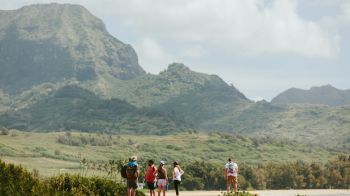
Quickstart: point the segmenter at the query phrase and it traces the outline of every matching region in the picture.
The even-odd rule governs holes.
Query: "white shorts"
[[[158,179],[158,184],[157,182],[158,188],[163,188],[164,187],[165,189],[167,182],[166,184],[166,180],[164,179]]]

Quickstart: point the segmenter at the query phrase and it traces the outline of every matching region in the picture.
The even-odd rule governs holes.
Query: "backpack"
[[[234,164],[232,161],[230,164],[229,162],[228,169],[228,173],[232,173],[231,174],[235,173],[235,169]]]
[[[137,169],[138,169],[136,165],[134,166],[127,166],[126,171],[127,179],[129,180],[133,180],[137,179],[138,175],[137,174]]]
[[[121,173],[121,177],[123,178],[127,178],[127,167],[129,166],[125,165],[123,166],[122,167],[120,173]]]

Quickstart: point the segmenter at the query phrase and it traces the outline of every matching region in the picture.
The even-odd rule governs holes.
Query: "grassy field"
[[[132,155],[137,155],[141,161],[151,159],[160,160],[164,160],[170,163],[175,160],[182,162],[195,161],[207,161],[224,164],[228,157],[232,157],[240,164],[246,163],[251,164],[265,163],[269,161],[278,162],[301,160],[312,162],[326,162],[338,153],[331,152],[319,147],[296,143],[289,141],[281,142],[266,138],[259,140],[252,139],[236,135],[225,135],[214,133],[205,134],[203,133],[188,133],[166,136],[134,135],[114,135],[94,134],[75,132],[70,133],[64,132],[43,133],[23,132],[11,130],[9,134],[0,136],[0,154],[2,160],[13,163],[20,164],[31,170],[34,169],[39,170],[40,174],[44,176],[50,176],[54,174],[65,173],[77,173],[81,172],[80,160],[84,159],[96,163],[103,163],[109,160],[125,160]],[[100,171],[94,170],[90,170],[88,175],[103,175]]]

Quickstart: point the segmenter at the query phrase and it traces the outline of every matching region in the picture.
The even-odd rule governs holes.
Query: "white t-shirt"
[[[185,172],[183,170],[179,170],[178,167],[175,167],[174,170],[174,177],[173,175],[174,179],[172,180],[176,180],[181,181],[181,175]]]
[[[237,163],[233,162],[227,162],[225,166],[226,172],[227,172],[227,176],[233,176],[237,177],[238,175],[238,167]],[[231,165],[232,171],[230,168],[230,163]]]

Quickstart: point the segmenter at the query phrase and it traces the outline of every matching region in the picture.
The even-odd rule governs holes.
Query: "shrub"
[[[77,175],[72,175],[66,174],[63,175],[52,177],[46,180],[44,184],[46,184],[46,192],[50,195],[108,195],[113,196],[126,195],[126,187],[120,184],[108,179],[99,177],[84,177]],[[136,195],[139,196],[144,196],[144,194],[138,191]]]
[[[7,128],[3,127],[1,128],[0,129],[0,135],[9,135],[10,132]]]
[[[32,174],[20,166],[5,163],[0,160],[0,195],[10,195],[17,196],[25,195],[29,196],[33,195],[37,196],[42,195],[64,195],[68,196],[83,195],[108,195],[113,196],[126,195],[126,187],[121,184],[105,178],[97,177],[83,177],[76,175],[71,175],[67,174],[58,176],[51,177],[46,179],[39,180],[37,171]],[[138,191],[136,195],[139,196],[145,196],[143,192]]]
[[[58,149],[57,148],[54,152],[55,156],[56,154],[57,156],[62,154],[60,150]]]
[[[16,166],[12,164],[8,164],[0,160],[0,195],[35,195],[34,192],[39,189],[37,188],[41,185],[38,179],[33,177],[30,173],[20,166]]]

